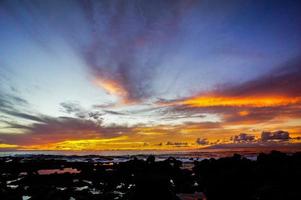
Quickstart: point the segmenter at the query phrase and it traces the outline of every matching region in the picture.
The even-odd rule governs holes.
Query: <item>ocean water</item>
[[[157,161],[166,159],[170,157],[173,157],[185,163],[191,163],[196,160],[200,161],[200,160],[212,158],[217,158],[233,156],[235,154],[239,154],[247,158],[252,160],[256,160],[259,153],[268,153],[275,149],[267,148],[248,148],[218,149],[214,149],[206,148],[208,149],[186,150],[133,150],[127,151],[123,150],[103,151],[0,151],[0,157],[10,156],[14,156],[29,157],[40,155],[46,155],[62,157],[66,156],[65,160],[66,159],[71,162],[80,161],[89,161],[109,163],[115,163],[127,161],[134,156],[140,159],[146,159],[150,155],[154,155]],[[301,148],[294,149],[288,148],[282,148],[277,150],[287,153],[291,153],[301,151]]]
[[[268,153],[273,149],[239,149],[235,148],[233,149],[210,149],[188,150],[177,151],[173,150],[133,150],[127,151],[123,150],[103,151],[4,151],[0,152],[0,157],[9,156],[22,156],[43,155],[47,155],[70,156],[87,156],[91,155],[105,157],[122,157],[141,156],[141,157],[150,155],[154,155],[159,158],[166,158],[172,156],[178,158],[188,158],[186,159],[197,158],[201,159],[204,158],[217,158],[231,156],[234,154],[239,154],[248,157],[252,157],[256,156],[261,152]],[[289,152],[285,150],[281,151]]]
[[[205,150],[186,150],[182,151],[168,150],[163,151],[161,150],[157,150],[123,151],[12,151],[0,152],[0,157],[13,156],[28,157],[28,159],[34,159],[35,156],[51,156],[51,158],[68,160],[66,161],[71,162],[98,162],[110,164],[124,162],[130,160],[134,156],[140,159],[146,160],[149,155],[154,155],[157,161],[161,161],[166,159],[170,157],[173,157],[183,162],[184,163],[183,167],[189,169],[191,168],[194,161],[200,161],[204,159],[211,158],[218,158],[231,156],[236,153],[238,153],[250,159],[255,160],[257,157],[258,152],[237,150],[213,149],[207,149]]]

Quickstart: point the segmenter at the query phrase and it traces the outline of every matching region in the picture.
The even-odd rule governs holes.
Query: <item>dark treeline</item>
[[[216,200],[229,199],[236,200],[301,200],[301,194],[300,184],[301,178],[301,153],[296,153],[289,155],[280,152],[274,151],[269,154],[259,154],[257,160],[250,160],[237,154],[231,157],[215,159],[208,159],[193,162],[192,169],[182,168],[182,162],[171,157],[163,161],[155,161],[155,156],[150,156],[145,160],[134,157],[128,161],[114,164],[110,163],[75,161],[71,162],[60,158],[46,158],[42,156],[28,157],[0,157],[0,199],[7,200],[23,199],[38,200],[102,200],[116,199],[127,200],[153,200],[157,199],[172,200],[185,199],[182,194],[195,193],[199,199]],[[72,169],[77,169],[77,173],[68,173],[40,174],[39,169]]]

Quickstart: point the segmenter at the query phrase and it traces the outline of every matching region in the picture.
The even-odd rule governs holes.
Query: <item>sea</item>
[[[232,149],[206,149],[180,150],[116,150],[92,151],[0,151],[0,157],[12,156],[16,156],[27,157],[41,155],[60,156],[73,157],[71,156],[82,157],[94,157],[92,156],[98,157],[111,158],[116,158],[116,161],[121,160],[123,161],[132,158],[133,156],[144,159],[150,155],[154,155],[158,161],[170,157],[174,157],[177,159],[189,161],[206,159],[213,158],[219,158],[232,156],[235,154],[239,154],[247,158],[252,159],[256,159],[259,153],[268,153],[274,149],[268,149],[242,148],[244,149],[236,148]],[[281,149],[280,151],[287,153],[291,153],[296,152],[289,149]]]

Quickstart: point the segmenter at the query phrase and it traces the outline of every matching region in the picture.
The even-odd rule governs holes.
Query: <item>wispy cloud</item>
[[[250,9],[246,4],[227,3],[221,4],[190,0],[142,1],[67,1],[4,1],[0,3],[1,15],[0,21],[4,26],[0,33],[4,43],[0,64],[0,148],[30,147],[37,149],[68,149],[77,146],[81,149],[90,148],[130,148],[201,148],[212,145],[273,145],[292,143],[292,139],[300,135],[301,103],[301,58],[289,61],[276,69],[275,63],[279,63],[301,52],[296,46],[300,40],[298,36],[299,24],[292,19],[297,19],[300,15],[297,9],[283,3],[283,16],[278,14],[279,8],[272,5],[268,15],[279,23],[273,24],[270,20],[260,17],[265,11],[257,16],[255,6]],[[10,65],[2,65],[7,61],[19,75],[11,74],[5,77]],[[15,79],[15,84],[24,86],[19,88],[9,84],[7,79]],[[287,130],[291,135],[281,132],[270,132],[279,129]],[[40,85],[40,93],[32,85]],[[258,24],[257,19],[263,18],[263,22]],[[278,39],[283,34],[287,40]],[[249,31],[237,31],[242,27]],[[262,130],[269,131],[260,136]],[[56,75],[60,75],[60,80],[56,80]],[[221,84],[213,88],[214,83]],[[163,98],[156,102],[155,98]],[[232,83],[225,82],[233,79]]]
[[[90,36],[91,40],[88,45],[79,44],[80,49],[79,54],[83,59],[89,68],[94,78],[93,82],[110,94],[119,97],[122,103],[127,103],[136,102],[152,95],[152,78],[156,72],[156,67],[164,53],[162,45],[164,43],[165,48],[169,48],[176,37],[182,18],[187,11],[191,8],[192,2],[188,1],[167,1],[156,3],[145,1],[138,1],[130,4],[125,1],[117,3],[113,1],[98,2],[100,7],[96,6],[97,2],[82,2],[80,7],[83,11],[85,18],[90,26]],[[105,42],[110,39],[110,43]],[[74,40],[73,43],[79,42]],[[100,29],[99,24],[102,25]],[[106,7],[106,9],[101,8]]]
[[[25,145],[34,144],[41,144],[50,143],[73,139],[85,139],[110,138],[118,136],[121,134],[127,134],[131,130],[129,127],[121,126],[116,126],[118,125],[107,127],[102,125],[98,120],[77,118],[67,117],[60,117],[56,118],[52,117],[44,117],[42,122],[35,122],[31,124],[27,125],[22,125],[15,123],[7,123],[8,125],[7,129],[11,128],[14,129],[22,129],[24,133],[20,134],[8,134],[2,133],[0,136],[1,139],[7,143],[14,144],[21,144]]]
[[[264,122],[272,119],[276,117],[286,118],[287,117],[301,117],[300,107],[301,109],[301,67],[300,60],[294,60],[287,63],[282,67],[268,74],[251,81],[232,86],[227,85],[218,87],[217,89],[186,98],[171,100],[163,100],[157,101],[158,105],[166,108],[165,114],[174,113],[181,113],[188,116],[192,114],[201,113],[213,113],[221,115],[224,123],[251,123]]]

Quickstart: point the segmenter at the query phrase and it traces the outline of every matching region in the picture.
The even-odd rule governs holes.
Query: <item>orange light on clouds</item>
[[[20,150],[53,150],[74,151],[91,151],[114,150],[135,150],[158,149],[171,149],[171,147],[169,146],[158,146],[150,145],[146,143],[143,141],[128,140],[128,137],[123,136],[113,139],[95,139],[73,140],[68,140],[60,142],[47,144],[43,145],[38,145],[24,146],[17,148]]]
[[[171,127],[159,126],[157,127],[138,127],[134,129],[135,133],[142,135],[153,136],[164,135],[168,132],[168,128],[172,128]]]
[[[128,93],[127,91],[122,85],[115,81],[107,79],[101,79],[99,78],[95,80],[96,85],[101,87],[108,93],[112,95],[118,96],[120,98],[124,101],[126,102],[127,101]]]
[[[232,106],[241,107],[245,106],[254,107],[269,107],[282,106],[299,103],[301,102],[301,98],[299,97],[239,97],[241,98],[235,97],[221,97],[207,96],[203,96],[201,97],[196,97],[184,100],[171,103],[171,105],[185,105],[191,107],[208,107],[227,106],[234,107]]]
[[[0,144],[0,149],[3,148],[13,148],[20,147],[18,145],[10,144]]]
[[[70,140],[66,140],[61,142],[46,144],[42,145],[38,145],[22,146],[23,150],[76,150],[97,150],[108,149],[113,148],[116,144],[116,142],[125,141],[129,138],[126,136],[122,136],[118,137],[105,139],[88,139]]]
[[[249,111],[243,110],[244,111],[240,111],[238,114],[241,116],[246,116],[250,114]]]

